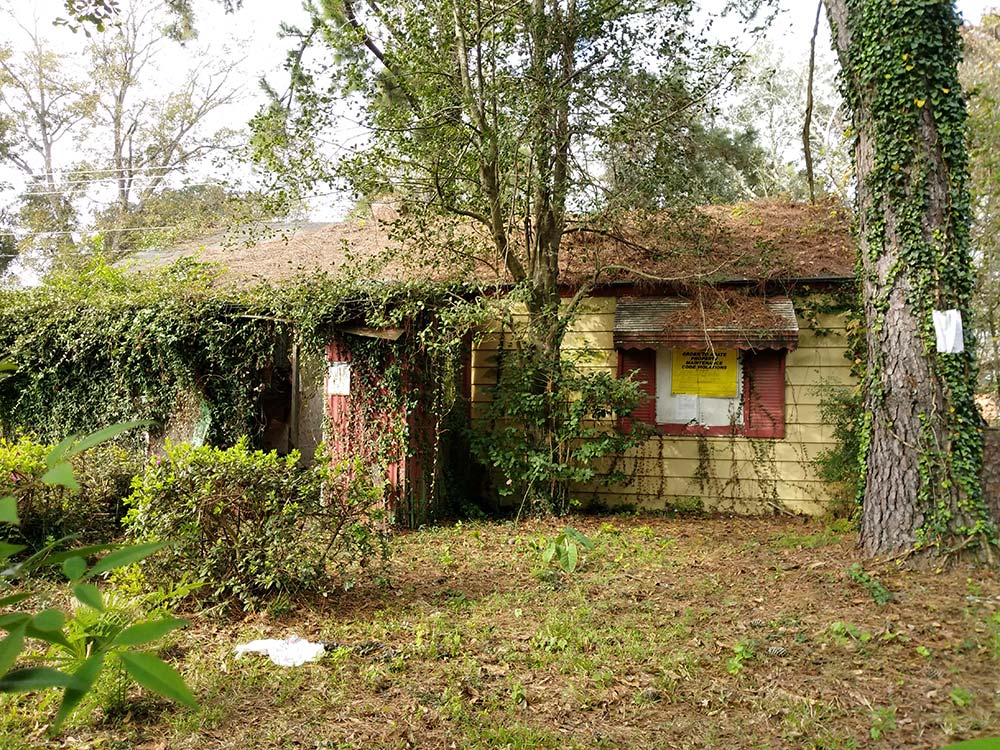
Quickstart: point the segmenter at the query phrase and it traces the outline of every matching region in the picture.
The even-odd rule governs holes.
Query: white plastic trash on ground
[[[936,348],[938,353],[960,353],[964,351],[964,341],[962,317],[960,311],[955,309],[935,310],[932,313],[936,336]]]
[[[260,639],[236,646],[233,651],[237,658],[247,653],[258,653],[265,654],[278,666],[295,667],[319,659],[325,652],[324,646],[320,643],[314,643],[293,634],[284,640],[272,639]]]

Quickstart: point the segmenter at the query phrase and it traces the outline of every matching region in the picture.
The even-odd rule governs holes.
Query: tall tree
[[[162,24],[176,18],[161,7],[114,3],[103,9],[112,14],[116,23],[93,37],[71,37],[79,46],[76,56],[55,53],[36,30],[22,27],[29,48],[16,52],[11,48],[0,49],[0,161],[17,168],[25,177],[17,230],[20,252],[30,250],[43,261],[72,262],[81,251],[72,234],[90,229],[90,222],[99,219],[104,251],[112,258],[136,244],[134,216],[143,213],[143,204],[177,185],[177,179],[226,144],[230,129],[210,130],[207,125],[214,113],[234,100],[235,91],[228,78],[235,62],[197,53],[199,62],[179,88],[160,90],[151,81],[170,41],[163,35]],[[80,57],[89,65],[86,78],[73,57]]]
[[[965,54],[960,73],[963,85],[969,92],[969,147],[974,219],[972,237],[978,269],[978,278],[975,299],[976,317],[980,335],[980,358],[982,369],[982,389],[1000,401],[1000,150],[996,147],[1000,140],[1000,12],[985,14],[979,25],[964,29]]]
[[[613,149],[630,138],[677,144],[682,133],[706,111],[710,94],[738,63],[734,49],[708,43],[691,31],[692,3],[679,0],[652,5],[632,0],[610,4],[585,0],[455,0],[433,4],[399,0],[388,3],[341,1],[308,5],[313,15],[313,28],[301,33],[303,48],[292,57],[293,90],[255,123],[262,159],[297,182],[313,183],[342,175],[360,195],[389,192],[410,201],[411,208],[462,217],[484,229],[495,261],[514,282],[526,284],[528,310],[537,329],[536,346],[549,357],[557,353],[562,327],[557,324],[559,257],[563,237],[569,232],[587,232],[608,206],[630,206],[622,191],[638,192],[649,186],[612,183]],[[360,102],[360,114],[369,132],[367,145],[332,171],[314,147],[318,130],[336,120],[345,96]],[[309,44],[326,45],[326,57],[312,69],[305,62]],[[675,187],[683,187],[685,175],[675,171]]]
[[[996,532],[982,498],[979,475],[982,461],[981,421],[974,402],[976,375],[970,319],[974,275],[969,246],[968,160],[965,144],[965,103],[957,75],[961,52],[960,19],[949,0],[824,0],[842,67],[842,90],[853,120],[861,283],[867,328],[867,359],[862,455],[865,476],[860,543],[866,554],[884,554],[918,546],[950,550],[982,541],[988,555]],[[964,353],[937,353],[932,310],[959,309],[965,321]]]
[[[297,33],[304,44],[291,58],[292,91],[256,120],[258,154],[269,166],[286,174],[298,187],[342,175],[361,196],[387,192],[407,203],[415,226],[429,216],[451,216],[478,228],[482,242],[464,249],[516,284],[529,321],[520,350],[523,368],[538,373],[533,385],[539,393],[551,392],[561,373],[560,346],[569,321],[594,281],[581,284],[568,304],[560,304],[560,270],[565,238],[572,233],[614,233],[622,216],[651,196],[659,209],[672,194],[691,201],[690,171],[655,169],[656,163],[686,153],[691,130],[707,112],[712,95],[742,59],[732,48],[710,42],[693,31],[693,3],[683,0],[649,3],[638,0],[448,0],[444,2],[336,0],[311,4],[312,28]],[[360,103],[360,120],[368,129],[367,145],[332,172],[320,150],[313,150],[318,129],[334,120],[345,96]],[[326,51],[320,62],[310,67],[308,49],[317,43]],[[646,165],[632,164],[627,143]],[[629,165],[628,179],[621,179],[623,161]]]

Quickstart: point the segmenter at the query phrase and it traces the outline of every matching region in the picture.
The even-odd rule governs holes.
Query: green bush
[[[565,513],[570,506],[569,488],[574,483],[586,484],[596,482],[607,485],[623,483],[627,478],[612,459],[641,443],[650,434],[643,424],[637,424],[623,431],[616,418],[627,416],[645,397],[636,382],[626,378],[616,378],[604,372],[589,373],[570,362],[563,362],[558,369],[512,352],[503,352],[508,361],[500,369],[499,379],[485,417],[474,424],[472,448],[478,459],[493,471],[498,495],[516,497],[523,506],[535,511]]]
[[[29,550],[37,550],[51,540],[72,536],[77,544],[90,544],[112,540],[120,534],[120,520],[124,511],[123,499],[129,494],[132,477],[142,469],[142,459],[123,449],[111,446],[102,446],[72,457],[73,472],[81,489],[77,492],[41,481],[49,467],[45,459],[54,446],[41,444],[26,437],[14,442],[0,438],[0,496],[11,495],[16,498],[21,524],[12,534],[12,539],[29,546]]]
[[[327,590],[336,578],[347,584],[355,570],[387,552],[381,487],[372,484],[360,466],[342,465],[332,469],[322,461],[312,469],[299,468],[299,453],[286,456],[249,450],[245,437],[230,449],[167,444],[164,456],[152,458],[135,482],[125,523],[128,535],[138,542],[171,540],[170,546],[144,567],[144,574],[157,584],[185,575],[207,583],[200,592],[215,600],[234,600],[251,609],[273,595]]]
[[[86,698],[100,695],[99,682],[111,676],[122,703],[125,695],[125,675],[154,692],[195,708],[196,700],[174,668],[143,648],[186,623],[169,615],[169,607],[191,589],[190,585],[149,596],[149,610],[161,614],[157,619],[137,619],[140,613],[108,606],[112,603],[94,583],[100,576],[139,562],[163,547],[160,543],[126,547],[109,543],[58,551],[64,540],[57,540],[24,557],[26,545],[8,543],[7,535],[21,526],[16,497],[0,493],[0,607],[6,636],[0,642],[0,693],[36,692],[58,687],[64,694],[49,733],[53,735]],[[41,451],[30,440],[6,448],[6,458],[11,472],[4,480],[27,497],[27,486],[44,465],[38,481],[46,487],[80,491],[71,460],[137,427],[133,422],[110,426],[81,438],[71,437]],[[49,597],[42,597],[25,580],[38,570],[61,571],[76,603],[70,615],[58,608],[39,609]],[[35,641],[50,644],[46,654],[31,653],[32,666],[18,666],[23,657],[35,649]],[[10,611],[23,602],[34,603],[24,611]],[[10,367],[0,360],[0,380]],[[91,566],[87,559],[101,553],[106,553]]]
[[[830,485],[832,502],[828,509],[831,515],[837,518],[852,517],[857,509],[857,501],[863,488],[863,470],[860,459],[860,425],[863,409],[860,389],[825,388],[822,392],[821,412],[824,422],[833,426],[834,447],[821,452],[817,457],[819,477]]]

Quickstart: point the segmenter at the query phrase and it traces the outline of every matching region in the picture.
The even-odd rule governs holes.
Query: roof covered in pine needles
[[[848,210],[834,203],[753,202],[729,206],[703,206],[682,216],[662,216],[633,220],[626,226],[574,226],[563,236],[560,282],[571,287],[595,278],[598,283],[654,284],[686,284],[813,279],[845,279],[851,277],[855,253]],[[221,233],[171,249],[140,252],[129,260],[133,269],[142,270],[163,267],[186,257],[220,266],[219,284],[245,287],[263,281],[276,283],[319,272],[388,282],[415,281],[510,283],[510,277],[496,257],[487,233],[472,225],[441,222],[403,233],[405,218],[391,221],[372,219],[274,226],[250,236],[245,230]]]

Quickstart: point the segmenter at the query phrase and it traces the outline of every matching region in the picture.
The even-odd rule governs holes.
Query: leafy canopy
[[[288,59],[294,88],[254,121],[256,156],[285,179],[289,189],[306,189],[343,179],[357,195],[370,199],[388,196],[412,214],[443,213],[465,217],[481,226],[495,265],[517,281],[529,278],[542,287],[551,284],[563,232],[611,225],[623,212],[703,199],[720,190],[719,170],[705,169],[704,159],[740,166],[755,156],[745,133],[733,138],[707,125],[712,97],[743,59],[734,48],[712,42],[698,31],[695,4],[686,0],[649,4],[634,0],[612,3],[595,0],[454,1],[428,4],[406,0],[377,4],[345,0],[310,4],[312,28],[288,31],[302,42]],[[362,146],[338,150],[338,160],[325,159],[322,139],[351,119],[366,129]]]

